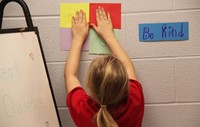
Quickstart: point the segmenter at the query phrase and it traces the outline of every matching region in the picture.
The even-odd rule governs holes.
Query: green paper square
[[[96,33],[94,29],[90,29],[89,36],[89,53],[92,54],[111,54],[111,50],[110,49],[104,40]],[[119,31],[118,29],[114,29],[114,33],[117,39],[119,38]]]

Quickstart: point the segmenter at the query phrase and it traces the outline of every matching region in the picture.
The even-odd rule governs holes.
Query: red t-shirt
[[[108,107],[108,110],[111,114],[116,122],[118,123],[119,127],[142,127],[142,122],[144,110],[144,100],[142,88],[141,84],[137,81],[133,80],[130,80],[130,91],[128,97],[121,101],[120,104],[113,107]],[[67,105],[69,109],[71,115],[77,127],[97,127],[97,126],[94,120],[94,117],[100,108],[100,105],[98,104],[89,96],[87,94],[82,87],[77,87],[70,91],[70,92],[67,97]]]

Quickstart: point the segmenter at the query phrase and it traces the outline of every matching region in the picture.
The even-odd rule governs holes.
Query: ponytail
[[[112,117],[110,113],[108,111],[106,107],[101,107],[97,114],[96,113],[96,118],[97,126],[100,127],[118,127],[117,123],[116,122]]]
[[[129,82],[128,75],[126,71],[126,69],[123,64],[120,60],[113,56],[106,56],[104,57],[95,59],[90,65],[88,75],[87,82],[90,94],[94,100],[95,99],[100,106],[99,110],[96,114],[94,119],[97,124],[98,127],[118,127],[118,125],[111,115],[111,114],[106,106],[110,106],[110,107],[114,106],[124,99],[128,93],[129,89]]]

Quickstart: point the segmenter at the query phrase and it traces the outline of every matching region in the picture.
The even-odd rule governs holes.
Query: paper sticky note
[[[76,12],[76,11],[83,10],[86,14],[86,18],[88,22],[89,20],[89,3],[61,3],[60,6],[60,27],[63,28],[71,28],[72,26],[72,16],[75,16]]]
[[[86,17],[87,21],[92,23],[97,24],[96,21],[96,9],[100,6],[104,7],[104,8],[106,12],[109,11],[111,15],[114,31],[117,38],[119,37],[119,29],[121,29],[121,4],[119,3],[61,3],[60,6],[60,42],[61,50],[70,50],[72,41],[72,16],[75,16],[76,12],[77,11],[82,10],[86,13]],[[110,54],[111,52],[109,48],[104,41],[104,40],[99,37],[93,29],[90,29],[90,31],[88,37],[85,41],[82,50],[84,51],[88,51],[88,49],[91,54]]]
[[[89,43],[90,41],[89,46],[89,53],[92,54],[110,54],[111,52],[110,48],[108,46],[104,40],[96,33],[94,29],[90,29],[89,35],[90,33],[89,39]],[[119,37],[119,31],[118,29],[114,29],[115,36],[116,36],[118,40]]]
[[[99,6],[103,7],[106,12],[108,12],[109,10],[110,13],[113,25],[113,28],[116,29],[121,29],[121,4],[119,3],[90,3],[90,22],[95,24],[96,25],[97,25],[96,18],[96,10]]]
[[[60,28],[60,42],[61,50],[70,50],[72,42],[72,29],[70,28]],[[88,51],[89,49],[89,41],[88,43],[89,38],[89,36],[85,41],[82,48],[83,51]]]

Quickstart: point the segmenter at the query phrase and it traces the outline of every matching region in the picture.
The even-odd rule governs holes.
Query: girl
[[[85,91],[81,86],[78,77],[78,70],[80,58],[81,49],[84,41],[87,37],[89,29],[89,25],[86,20],[86,14],[82,10],[76,13],[75,17],[72,18],[72,31],[73,35],[72,46],[68,56],[65,68],[66,89],[68,93],[67,100],[67,105],[69,109],[71,115],[77,127],[141,127],[144,110],[144,101],[142,89],[140,83],[136,80],[136,76],[133,65],[130,59],[119,43],[114,34],[110,14],[105,12],[103,8],[99,7],[96,12],[97,26],[90,24],[94,29],[106,42],[112,51],[112,55],[105,56],[97,58],[90,65],[86,83],[88,88],[88,95]]]

